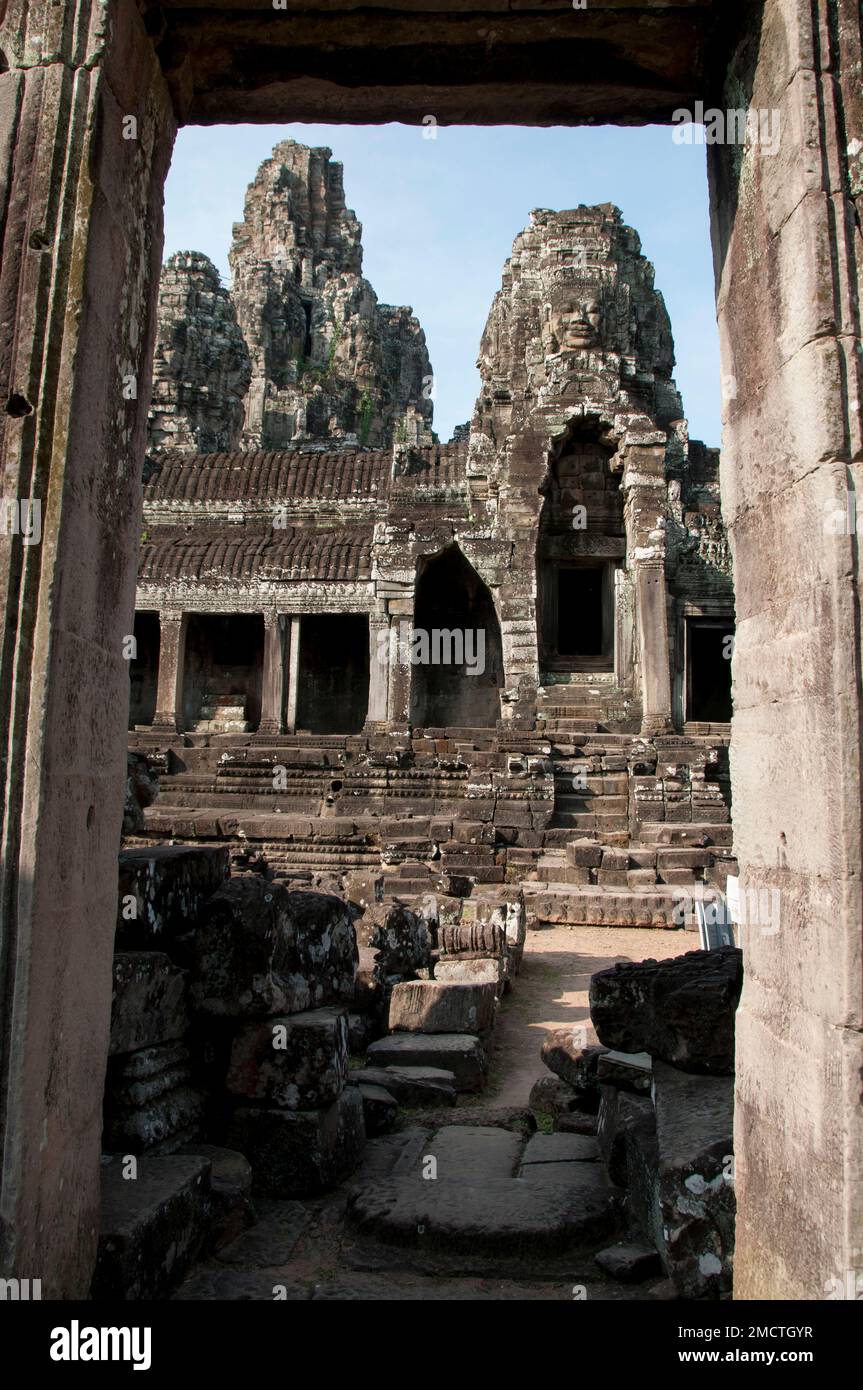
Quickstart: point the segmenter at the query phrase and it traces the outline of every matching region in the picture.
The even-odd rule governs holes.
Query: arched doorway
[[[414,621],[409,650],[412,667],[411,698],[411,723],[421,727],[494,727],[500,717],[500,688],[503,682],[503,664],[500,628],[490,591],[455,544],[421,565],[416,586]]]

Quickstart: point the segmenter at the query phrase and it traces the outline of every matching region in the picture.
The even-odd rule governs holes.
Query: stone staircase
[[[200,708],[198,721],[192,726],[191,733],[195,735],[228,734],[240,734],[248,732],[250,728],[247,718],[246,698],[238,695],[227,694],[206,697]]]
[[[364,875],[362,892],[380,902],[398,899],[409,904],[430,894],[465,899],[489,889],[523,884],[533,893],[536,923],[576,921],[679,925],[680,890],[721,888],[733,871],[726,738],[681,733],[646,740],[595,719],[589,728],[554,728],[551,732],[457,728],[336,736],[297,733],[273,738],[215,735],[192,747],[180,741],[156,748],[145,738],[142,749],[159,775],[159,798],[147,811],[143,831],[127,843],[233,841],[235,855],[264,859],[275,875],[329,891],[346,891],[350,877]],[[585,689],[600,714],[611,708],[612,687],[599,697],[592,688],[562,685],[544,693],[544,711],[585,708]]]

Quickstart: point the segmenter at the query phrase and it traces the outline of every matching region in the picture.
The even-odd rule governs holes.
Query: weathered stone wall
[[[861,36],[859,5],[767,0],[760,36],[743,33],[718,103],[779,113],[781,141],[777,154],[715,145],[710,156],[717,291],[726,396],[722,489],[734,563],[737,613],[731,758],[734,834],[743,890],[779,894],[780,922],[756,921],[746,930],[744,988],[737,1023],[736,1166],[738,1215],[735,1291],[737,1298],[822,1298],[851,1284],[863,1258],[861,1183],[863,1156],[859,1085],[863,1055],[863,1004],[861,948],[860,556],[856,528],[847,524],[849,495],[861,482],[860,226],[854,215],[848,158],[861,143],[859,69]]]

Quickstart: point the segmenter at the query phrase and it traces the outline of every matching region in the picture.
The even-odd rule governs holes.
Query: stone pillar
[[[854,1297],[855,1278],[863,1280],[863,1118],[859,1080],[863,1070],[863,959],[861,955],[863,824],[860,535],[845,523],[849,491],[863,488],[860,275],[863,247],[856,203],[863,201],[863,98],[860,91],[861,29],[859,4],[766,0],[754,34],[739,36],[725,92],[713,104],[734,106],[744,90],[769,139],[740,147],[708,147],[725,410],[720,483],[734,566],[737,622],[733,664],[732,776],[734,841],[749,922],[742,929],[745,984],[737,1016],[735,1147],[737,1214],[734,1290],[739,1299],[797,1300]]]
[[[397,729],[406,729],[410,718],[412,666],[410,660],[410,637],[413,621],[413,597],[388,601],[391,620],[391,630],[387,712],[387,718]]]
[[[291,615],[290,620],[287,697],[285,725],[287,733],[294,733],[296,728],[299,682],[299,670],[301,623],[301,617],[297,615]]]
[[[0,9],[0,41],[5,61],[0,83],[0,301],[5,306],[0,348],[0,380],[15,409],[0,412],[0,472],[5,496],[41,500],[42,544],[22,548],[19,537],[0,537],[0,600],[3,606],[4,654],[0,676],[0,736],[5,767],[0,809],[0,1016],[6,1021],[0,1039],[0,1275],[41,1279],[44,1299],[86,1298],[98,1239],[102,1106],[111,1006],[111,967],[117,910],[117,860],[125,779],[129,675],[122,638],[132,630],[141,512],[141,485],[162,236],[162,192],[176,125],[154,49],[134,0],[95,5],[91,0],[14,0]]]
[[[624,510],[629,558],[634,580],[635,613],[640,674],[642,717],[641,732],[647,736],[671,730],[671,684],[665,572],[665,515],[667,508],[665,481],[665,440],[661,443],[626,447],[623,485],[625,493]]]
[[[152,727],[156,733],[177,734],[183,729],[183,692],[186,638],[189,615],[180,612],[160,611],[160,643],[156,707]]]
[[[647,736],[668,731],[672,728],[670,668],[666,592],[664,565],[636,564],[634,572],[635,599],[641,684],[642,721],[641,732]]]
[[[262,681],[262,696],[261,715],[258,734],[276,735],[281,734],[285,731],[284,705],[285,681],[285,640],[286,616],[271,611],[264,614],[265,633]]]
[[[369,620],[369,698],[366,724],[371,725],[380,724],[386,721],[389,680],[390,658],[390,626],[388,618],[384,615],[372,614]]]

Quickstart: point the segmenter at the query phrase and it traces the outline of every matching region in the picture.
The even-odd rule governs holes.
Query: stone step
[[[101,1168],[101,1209],[98,1251],[91,1292],[93,1300],[150,1300],[164,1297],[182,1278],[203,1247],[208,1234],[211,1163],[199,1156],[138,1157],[135,1181],[127,1180],[123,1156],[115,1155]]]
[[[603,815],[626,817],[628,810],[628,798],[597,792],[591,795],[569,793],[555,796],[555,810],[560,813],[577,814],[585,812],[598,816]]]
[[[455,1078],[455,1087],[458,1092],[476,1092],[484,1088],[488,1065],[485,1052],[478,1038],[467,1034],[443,1034],[399,1033],[375,1041],[368,1049],[366,1063],[368,1067],[407,1066],[431,1067],[452,1072]]]
[[[600,836],[615,831],[623,832],[627,830],[627,818],[625,814],[615,814],[611,815],[582,812],[556,811],[554,817],[554,825],[559,828],[565,827],[575,831],[581,832],[593,830]]]
[[[544,1160],[535,1147],[529,1158],[521,1134],[492,1126],[450,1126],[438,1131],[409,1130],[369,1144],[362,1174],[349,1199],[348,1218],[364,1233],[387,1242],[428,1251],[541,1258],[600,1240],[618,1229],[620,1205],[601,1164],[591,1161],[576,1162],[547,1152]],[[572,1136],[540,1136],[558,1141]]]

